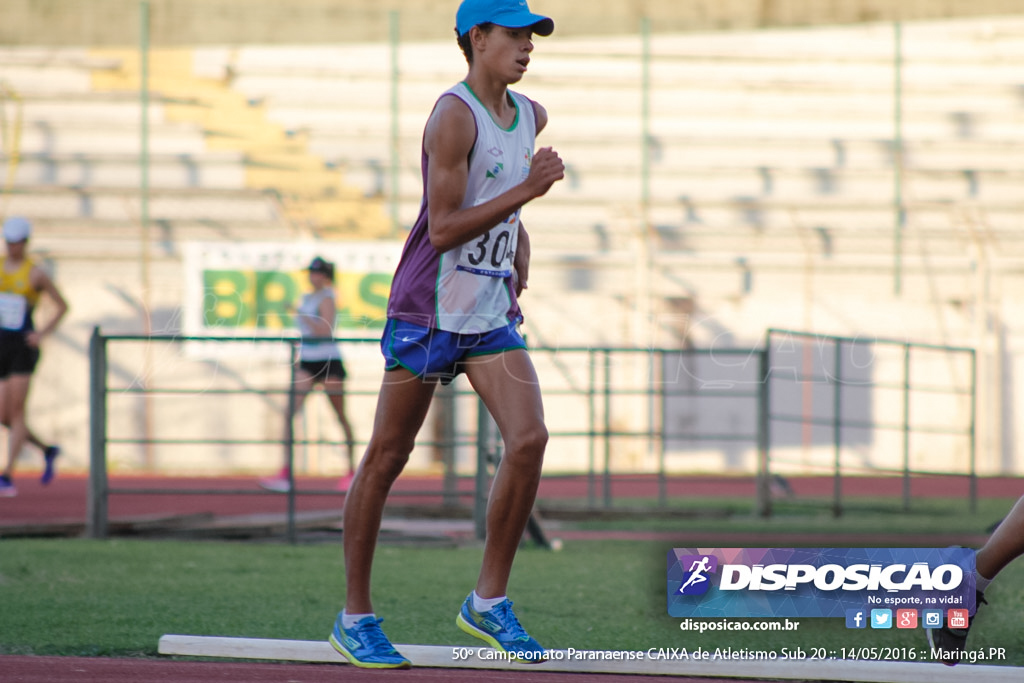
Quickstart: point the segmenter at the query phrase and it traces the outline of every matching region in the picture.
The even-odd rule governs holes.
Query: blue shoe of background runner
[[[345,629],[342,625],[342,615],[339,613],[329,640],[330,644],[351,663],[359,667],[368,668],[410,668],[412,663],[396,650],[382,631],[379,624],[384,620],[367,617],[359,621],[352,629]]]
[[[45,468],[40,480],[43,485],[49,484],[53,479],[56,473],[55,466],[55,460],[60,454],[60,447],[56,445],[52,445],[45,448],[44,452]]]
[[[488,611],[480,612],[474,609],[471,594],[464,602],[456,621],[457,626],[467,633],[485,641],[495,648],[510,654],[517,661],[528,663],[539,663],[547,660],[547,654],[543,647],[524,630],[512,609],[513,603],[507,599]]]
[[[0,497],[14,497],[17,495],[17,491],[12,481],[5,475],[0,475]]]

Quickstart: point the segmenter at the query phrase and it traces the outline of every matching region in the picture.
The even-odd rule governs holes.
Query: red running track
[[[217,516],[287,512],[287,496],[261,490],[255,477],[167,477],[137,475],[111,477],[109,484],[114,493],[109,497],[109,518],[112,522],[140,518],[208,513]],[[39,483],[35,473],[26,472],[16,480],[19,496],[0,499],[0,525],[86,522],[88,479],[83,474],[61,475],[46,488]],[[670,498],[693,497],[753,497],[756,491],[751,477],[694,476],[668,479],[667,494]],[[539,489],[540,502],[572,503],[585,501],[592,492],[598,502],[603,500],[605,481],[600,475],[593,480],[582,476],[544,478]],[[318,495],[296,495],[297,511],[341,511],[345,495],[335,489],[337,479],[304,477],[298,479],[298,492],[317,492]],[[396,484],[389,505],[440,505],[441,477],[403,475]],[[902,491],[902,479],[846,477],[843,481],[843,496],[888,496],[898,499]],[[912,480],[913,497],[967,497],[967,480],[962,477],[923,477]],[[655,476],[617,476],[610,479],[610,489],[615,498],[652,498],[658,495],[658,482]],[[1014,499],[1024,494],[1024,477],[979,478],[978,496]],[[831,496],[833,481],[830,477],[805,477],[788,479],[796,498]],[[124,489],[139,490],[182,489],[183,494],[116,493]],[[472,493],[472,479],[459,479],[459,489],[463,494]],[[246,491],[246,495],[217,494],[231,490]],[[465,494],[459,502],[467,506],[472,498]],[[194,495],[186,492],[203,490],[212,494]]]
[[[361,683],[396,681],[420,683],[453,683],[486,681],[500,683],[653,683],[651,676],[547,672],[531,671],[527,668],[515,671],[418,668],[401,671],[385,671],[363,670],[347,665],[313,664],[283,664],[264,662],[203,662],[171,660],[2,656],[0,660],[0,679],[8,683],[314,683],[343,681]],[[725,679],[672,678],[678,683],[731,683]]]

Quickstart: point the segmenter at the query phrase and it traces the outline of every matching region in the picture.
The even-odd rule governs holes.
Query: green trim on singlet
[[[440,253],[437,262],[437,270],[434,289],[435,311],[434,321],[432,322],[431,327],[439,329],[440,322],[442,315],[440,307],[440,282],[442,275],[444,263],[445,253]]]
[[[499,122],[495,121],[493,115],[491,115],[492,122],[501,130],[507,132],[511,132],[515,130],[519,122],[520,112],[518,103],[512,95],[506,91],[506,94],[516,110],[516,115],[511,125],[507,128],[502,127]],[[462,81],[461,84],[465,86],[470,93],[484,108],[490,115],[490,112],[484,104],[475,93],[466,81]]]

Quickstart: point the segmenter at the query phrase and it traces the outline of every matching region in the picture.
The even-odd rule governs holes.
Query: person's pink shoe
[[[354,478],[354,473],[349,473],[340,479],[337,485],[337,491],[346,491],[349,489]]]
[[[290,491],[290,483],[287,478],[275,477],[260,479],[258,484],[263,488],[275,492],[286,493]]]
[[[263,488],[272,491],[286,493],[290,490],[289,472],[287,468],[283,468],[278,474],[272,477],[264,478],[259,480],[259,485]]]

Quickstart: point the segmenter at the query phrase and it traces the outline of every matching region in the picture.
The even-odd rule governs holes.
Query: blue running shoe
[[[464,602],[456,621],[456,625],[465,632],[483,640],[495,648],[506,652],[516,661],[527,663],[539,663],[547,661],[547,654],[543,647],[523,629],[512,609],[513,603],[507,599],[490,610],[483,612],[474,610],[471,594]]]
[[[56,445],[52,445],[45,448],[44,452],[45,466],[44,471],[41,477],[41,483],[46,486],[52,481],[56,473],[55,464],[55,460],[60,454],[60,447]]]
[[[11,479],[6,475],[0,475],[0,497],[14,497],[17,495],[17,491]]]
[[[379,624],[384,620],[367,617],[361,620],[352,629],[345,629],[342,624],[342,615],[339,613],[329,640],[331,645],[350,662],[358,667],[369,668],[410,668],[412,663],[397,651],[382,631]]]

